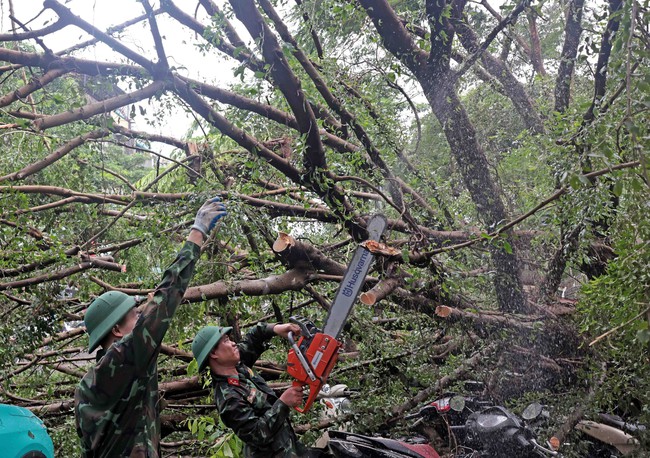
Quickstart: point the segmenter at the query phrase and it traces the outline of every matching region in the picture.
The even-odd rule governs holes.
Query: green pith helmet
[[[196,335],[192,343],[192,352],[198,364],[199,371],[203,370],[207,363],[207,358],[209,354],[222,337],[232,331],[232,327],[208,326],[204,326]]]
[[[89,306],[84,317],[84,321],[89,338],[89,352],[91,352],[100,344],[102,340],[110,331],[137,303],[134,298],[122,292],[116,291],[109,291],[96,298]]]

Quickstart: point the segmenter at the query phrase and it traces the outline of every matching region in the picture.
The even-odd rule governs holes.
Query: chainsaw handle
[[[301,365],[305,372],[309,377],[311,381],[317,380],[314,374],[313,369],[298,346],[293,337],[293,333],[290,331],[287,337]]]
[[[289,352],[287,363],[287,371],[294,379],[294,386],[308,386],[310,391],[305,404],[302,408],[296,408],[297,411],[303,413],[307,412],[315,400],[322,387],[326,382],[329,375],[338,358],[338,354],[342,344],[331,336],[322,333],[318,333],[306,344],[303,335],[298,343],[295,342],[293,335],[290,336],[290,344],[293,340],[292,348]],[[304,345],[308,345],[306,351],[300,350]]]
[[[311,407],[316,399],[321,387],[322,387],[322,383],[319,379],[309,384],[305,384],[299,381],[294,380],[291,384],[295,387],[301,386],[299,387],[309,386],[309,395],[305,403],[302,407],[298,406],[294,407],[295,410],[300,413],[304,413],[308,411]]]
[[[300,327],[300,334],[307,340],[311,339],[318,330],[314,324],[310,321],[305,318],[295,315],[288,318],[290,322],[296,324]]]
[[[293,408],[300,413],[306,413],[311,407],[323,383],[317,378],[316,378],[310,365],[303,355],[293,337],[293,333],[289,332],[287,337],[306,374],[308,375],[310,379],[309,383],[305,383],[297,380],[292,381],[292,386],[299,387],[309,386],[310,390],[308,398],[303,407],[297,406]]]

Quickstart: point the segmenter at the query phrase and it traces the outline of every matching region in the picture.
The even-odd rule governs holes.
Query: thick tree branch
[[[258,0],[265,12],[271,19],[283,40],[292,46],[294,55],[310,78],[329,107],[337,113],[344,124],[351,126],[356,136],[364,146],[375,166],[377,166],[386,179],[391,180],[395,179],[394,175],[382,157],[381,153],[375,146],[366,130],[344,106],[341,102],[331,91],[320,74],[307,55],[302,51],[284,23],[268,0]],[[394,201],[402,208],[399,210],[415,229],[418,225],[413,219],[403,201],[403,196],[399,186],[388,185]]]
[[[312,173],[319,169],[326,169],[327,165],[315,115],[308,102],[299,79],[295,76],[283,54],[282,49],[272,31],[267,25],[252,0],[232,0],[230,2],[237,17],[245,25],[252,37],[258,41],[266,63],[270,64],[270,71],[274,81],[284,96],[295,116],[298,123],[301,134],[305,136],[306,146],[304,158],[304,167]]]
[[[458,77],[465,73],[474,63],[487,49],[491,43],[504,28],[515,21],[519,15],[523,12],[530,2],[530,0],[521,0],[513,10],[509,13],[507,17],[500,21],[497,25],[488,35],[478,48],[466,59],[461,67],[457,72]]]
[[[0,99],[0,107],[5,107],[18,100],[22,100],[36,91],[41,89],[54,80],[68,73],[67,69],[60,68],[48,71],[41,76],[33,79],[26,85],[21,88],[17,89],[6,95]]]
[[[142,78],[149,78],[148,73],[141,67],[124,64],[109,63],[71,57],[60,57],[52,55],[22,52],[0,47],[0,60],[1,60],[24,66],[37,67],[41,68],[44,72],[60,68],[70,72],[74,72],[88,75],[103,76],[119,75],[126,76],[132,76]]]
[[[101,31],[89,23],[79,17],[74,15],[70,10],[56,0],[45,0],[43,4],[45,8],[49,8],[55,11],[64,22],[78,27],[99,40],[105,43],[112,49],[120,53],[132,61],[143,67],[149,71],[151,75],[155,74],[156,65],[139,54],[131,50],[120,42],[104,32]]]
[[[302,174],[290,164],[290,162],[271,151],[256,139],[235,126],[203,100],[191,87],[182,80],[175,78],[175,92],[184,100],[213,125],[223,133],[231,138],[250,152],[261,157],[291,180],[297,184],[307,186],[333,206],[334,210],[354,235],[363,234],[363,229],[351,218],[352,208],[346,200],[341,190],[325,183],[327,176],[322,176],[322,170],[312,170],[312,173]]]
[[[425,0],[425,11],[428,24],[430,37],[429,38],[430,49],[428,61],[429,68],[440,74],[448,72],[450,67],[450,63],[452,46],[455,34],[455,30],[452,26],[449,16],[456,17],[461,14],[466,4],[466,0],[455,1],[439,0]]]
[[[195,80],[179,76],[180,79],[190,84],[197,93],[248,112],[252,112],[295,130],[299,130],[299,125],[295,118],[291,115],[270,105],[261,103],[230,91]],[[324,137],[323,142],[341,152],[357,151],[359,147],[342,139],[335,135],[322,129],[319,130],[320,135]]]
[[[131,26],[143,21],[143,20],[147,19],[147,14],[143,14],[134,18],[117,25],[107,28],[105,32],[109,36],[122,31]],[[93,45],[99,42],[100,40],[96,38],[92,38],[83,42],[78,43],[63,50],[56,53],[56,55],[62,56],[67,55],[75,51],[83,49]],[[153,11],[156,15],[161,13],[160,9]]]
[[[302,268],[291,269],[280,275],[272,275],[268,277],[260,279],[233,281],[219,281],[203,285],[190,287],[185,293],[184,300],[191,303],[237,295],[252,296],[258,296],[275,295],[283,293],[287,291],[298,291],[307,285],[311,279],[313,271]],[[121,288],[111,287],[111,289],[121,291],[131,295],[142,294],[143,290],[128,288]],[[0,291],[2,288],[2,284],[0,284]]]
[[[537,108],[531,99],[523,86],[504,62],[495,57],[489,52],[484,51],[480,53],[480,57],[485,69],[499,81],[505,93],[512,102],[517,112],[524,121],[525,125],[532,133],[537,134],[544,132],[544,127]],[[459,33],[459,39],[464,48],[470,53],[470,58],[476,55],[481,48],[478,42],[478,38],[475,32],[469,25],[466,18],[457,23],[456,27]],[[467,60],[465,60],[462,66],[466,65]]]
[[[361,5],[373,22],[379,33],[383,43],[389,51],[399,59],[405,62],[406,66],[419,78],[424,78],[428,67],[427,62],[429,55],[417,46],[408,30],[403,25],[401,21],[387,1],[388,0],[357,0]]]
[[[586,113],[583,115],[585,125],[589,123],[595,119],[595,112],[597,108],[602,102],[606,92],[607,74],[607,70],[612,48],[614,36],[619,29],[621,17],[618,13],[623,4],[622,0],[608,0],[610,16],[603,34],[597,61],[594,73],[594,96],[593,101]]]
[[[63,279],[84,271],[94,268],[108,270],[121,273],[123,266],[110,261],[106,261],[100,258],[93,258],[86,261],[81,262],[74,266],[62,269],[46,274],[30,278],[3,283],[0,283],[0,291],[18,288],[23,288],[49,282]]]
[[[335,275],[344,275],[346,266],[332,260],[319,250],[311,245],[303,242],[294,238],[288,234],[281,232],[272,247],[274,252],[291,268],[301,268],[306,266],[315,271],[320,271]]]
[[[10,181],[17,181],[22,180],[41,171],[54,163],[64,157],[74,149],[84,144],[89,140],[102,138],[110,134],[105,130],[96,130],[72,139],[38,162],[31,164],[16,172],[0,177],[0,182],[9,180]]]
[[[441,391],[455,381],[462,378],[491,353],[494,349],[491,347],[486,347],[476,352],[469,358],[464,361],[462,365],[455,370],[450,374],[443,377],[436,383],[427,388],[422,390],[406,402],[391,409],[392,413],[391,418],[386,422],[390,425],[400,419],[403,414],[429,399],[433,395]]]
[[[568,4],[567,18],[564,30],[564,41],[555,86],[555,110],[559,112],[563,112],[568,108],[570,99],[571,89],[571,85],[580,38],[582,30],[581,22],[583,11],[584,0],[570,0]]]
[[[59,19],[53,23],[46,26],[41,29],[22,32],[16,32],[0,34],[0,42],[19,42],[35,38],[46,36],[62,29],[68,25],[63,21]]]
[[[165,91],[166,87],[166,83],[162,81],[155,81],[139,90],[121,95],[105,100],[89,104],[83,107],[77,109],[64,112],[58,114],[37,119],[33,123],[34,127],[39,130],[43,130],[81,120],[88,119],[96,115],[108,113],[117,109],[152,97]]]
[[[179,78],[175,77],[174,83],[174,91],[189,105],[219,130],[232,139],[244,148],[263,159],[297,184],[302,184],[301,174],[285,159],[276,154],[267,148],[256,139],[234,125],[214,109],[198,95],[191,84]]]
[[[531,42],[531,62],[536,72],[542,76],[546,76],[546,72],[543,59],[540,39],[539,32],[537,28],[537,12],[532,8],[528,8],[527,13],[527,18],[529,26],[529,31]]]
[[[321,42],[315,29],[311,19],[306,11],[306,8],[304,8],[302,0],[295,0],[297,5],[299,6],[302,12],[302,15],[304,22],[308,28],[318,56],[321,60],[324,56],[324,54]]]
[[[156,14],[148,0],[140,0],[144,8],[150,28],[153,39],[158,60],[156,64],[157,69],[156,74],[163,74],[169,72],[169,66],[165,52],[163,43],[156,18]]]
[[[8,269],[0,269],[0,277],[5,278],[19,275],[44,268],[54,264],[61,260],[57,256],[52,258],[38,261]],[[77,255],[80,251],[80,247],[73,247],[64,251],[64,255],[67,257],[71,257]]]
[[[226,32],[228,37],[235,40],[230,43],[221,37],[213,36],[214,32],[208,30],[205,26],[189,15],[184,12],[174,4],[172,0],[162,0],[161,4],[164,11],[181,23],[202,37],[226,55],[240,62],[254,72],[264,72],[264,63],[256,56],[251,52],[245,44],[237,35],[229,20],[225,26],[228,31]],[[217,7],[209,1],[199,0],[210,16],[221,15]],[[229,33],[231,29],[233,34]]]

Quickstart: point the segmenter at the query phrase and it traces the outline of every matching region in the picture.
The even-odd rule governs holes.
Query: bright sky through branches
[[[203,42],[193,33],[165,15],[158,15],[157,20],[163,39],[163,44],[170,66],[175,67],[177,72],[189,77],[203,80],[222,87],[232,78],[231,65],[224,60],[215,60],[215,53],[204,56],[194,44]],[[141,3],[135,0],[68,0],[61,2],[75,14],[102,31],[144,14],[144,10]],[[18,24],[12,24],[10,16],[12,10],[15,17],[30,30],[37,30],[51,24],[56,20],[56,13],[49,9],[43,9],[43,0],[0,0],[0,17],[3,33],[10,32],[14,26],[17,32],[23,31]],[[134,51],[154,61],[157,59],[149,26],[145,20],[130,27],[118,35],[121,42]],[[164,123],[152,129],[142,119],[136,120],[136,128],[179,137],[184,136],[192,120],[177,106],[170,115],[164,117]],[[93,38],[81,29],[69,26],[44,38],[45,45],[53,51],[57,52]],[[118,61],[125,58],[102,43],[74,53],[75,56],[101,61]],[[39,53],[43,50],[34,43]],[[194,11],[185,10],[189,14],[194,15]],[[152,2],[155,9],[158,2]]]

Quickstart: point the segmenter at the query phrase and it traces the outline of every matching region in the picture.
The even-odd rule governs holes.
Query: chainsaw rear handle
[[[316,399],[319,392],[323,384],[324,383],[317,379],[312,383],[308,384],[309,388],[309,394],[306,401],[302,407],[298,406],[294,407],[297,412],[304,413],[310,410],[311,407]],[[302,387],[306,385],[301,382],[294,380],[291,385],[298,387]]]
[[[293,337],[293,333],[290,331],[287,337],[291,345],[293,351],[299,362],[302,369],[309,379],[307,383],[304,382],[304,376],[302,380],[294,380],[292,384],[295,387],[300,387],[309,386],[309,395],[303,407],[297,406],[293,408],[300,413],[306,413],[311,407],[322,385],[322,383],[315,375],[310,363],[306,359]],[[313,337],[305,328],[305,332],[303,333],[303,337],[300,341],[301,344],[304,339],[309,339]]]
[[[296,344],[291,333],[288,337],[293,349],[289,351],[287,366],[287,371],[294,379],[293,386],[309,386],[309,395],[303,407],[294,407],[298,412],[305,413],[310,409],[322,387],[326,382],[329,375],[338,358],[338,354],[342,344],[331,336],[319,332],[306,341],[304,335]],[[303,343],[307,347],[305,351],[301,350]]]

